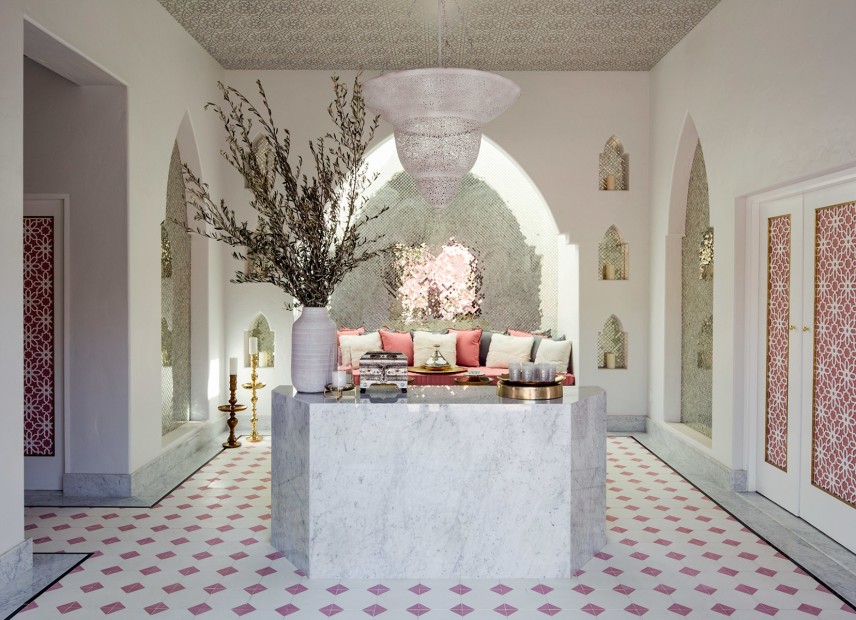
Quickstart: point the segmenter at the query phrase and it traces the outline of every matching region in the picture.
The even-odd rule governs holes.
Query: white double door
[[[807,521],[851,550],[856,551],[856,364],[856,184],[852,181],[762,203],[760,213],[759,335],[759,393],[756,453],[756,487],[758,492]]]

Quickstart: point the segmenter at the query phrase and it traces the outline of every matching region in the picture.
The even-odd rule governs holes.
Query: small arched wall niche
[[[599,246],[598,259],[598,279],[603,280],[628,280],[628,247],[616,226],[612,225],[607,229]]]
[[[682,241],[681,352],[681,422],[707,437],[712,438],[712,395],[714,236],[711,225],[707,175],[702,145],[699,141],[694,152],[688,187],[684,237]]]
[[[626,369],[627,349],[627,337],[617,316],[613,314],[608,318],[604,324],[603,329],[598,335],[598,368],[603,369]]]
[[[258,350],[259,354],[258,365],[259,368],[271,368],[275,367],[275,332],[271,329],[268,321],[263,313],[258,313],[252,321],[248,329],[245,333],[245,366],[250,368],[251,364],[249,349],[249,337],[255,337],[258,341]]]
[[[181,166],[181,156],[176,142],[172,152],[168,174],[165,217],[161,225],[161,388],[162,395],[161,424],[162,434],[167,434],[190,419],[191,394],[191,241],[186,229],[185,187]]]
[[[620,140],[614,135],[607,140],[603,151],[599,154],[599,189],[604,191],[623,190],[629,190],[629,159]]]

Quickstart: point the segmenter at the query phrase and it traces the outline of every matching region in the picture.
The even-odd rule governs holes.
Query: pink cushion
[[[384,330],[380,330],[383,350],[404,353],[407,357],[408,365],[412,366],[414,362],[414,349],[412,337],[409,332],[400,332]]]
[[[528,337],[533,335],[532,333],[523,331],[519,331],[510,329],[507,330],[509,336],[518,337]]]
[[[475,367],[479,366],[479,349],[482,332],[481,327],[468,330],[461,330],[449,329],[449,333],[456,333],[456,363],[461,366]]]

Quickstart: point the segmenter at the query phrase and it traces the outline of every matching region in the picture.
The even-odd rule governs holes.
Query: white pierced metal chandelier
[[[438,12],[440,16],[438,48],[441,67],[391,72],[369,80],[363,86],[363,95],[367,106],[393,125],[398,156],[405,171],[414,178],[421,196],[434,208],[441,209],[449,205],[459,192],[463,176],[472,169],[478,156],[483,125],[503,113],[519,96],[520,88],[509,79],[479,70],[442,67],[443,0],[438,0]]]

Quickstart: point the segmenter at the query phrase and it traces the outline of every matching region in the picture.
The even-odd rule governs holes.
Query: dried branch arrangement
[[[195,212],[194,219],[205,224],[187,230],[232,246],[234,258],[248,262],[252,267],[237,272],[233,282],[267,282],[277,286],[294,299],[294,305],[325,308],[335,287],[350,270],[388,250],[379,244],[380,236],[365,238],[361,231],[368,221],[381,215],[385,209],[370,217],[360,214],[365,191],[375,177],[368,174],[365,153],[379,122],[378,116],[367,122],[360,80],[356,78],[350,93],[337,77],[332,77],[334,98],[327,111],[337,130],[308,143],[316,172],[311,177],[303,172],[303,158],[291,163],[291,132],[277,128],[261,81],[256,82],[263,107],[261,111],[236,89],[218,83],[225,103],[205,105],[218,114],[225,128],[227,147],[220,153],[241,175],[252,196],[250,205],[258,217],[253,227],[238,218],[222,199],[218,204],[210,197],[209,188],[185,163],[183,169],[189,204]],[[260,127],[259,134],[269,148],[254,148],[254,124]]]

